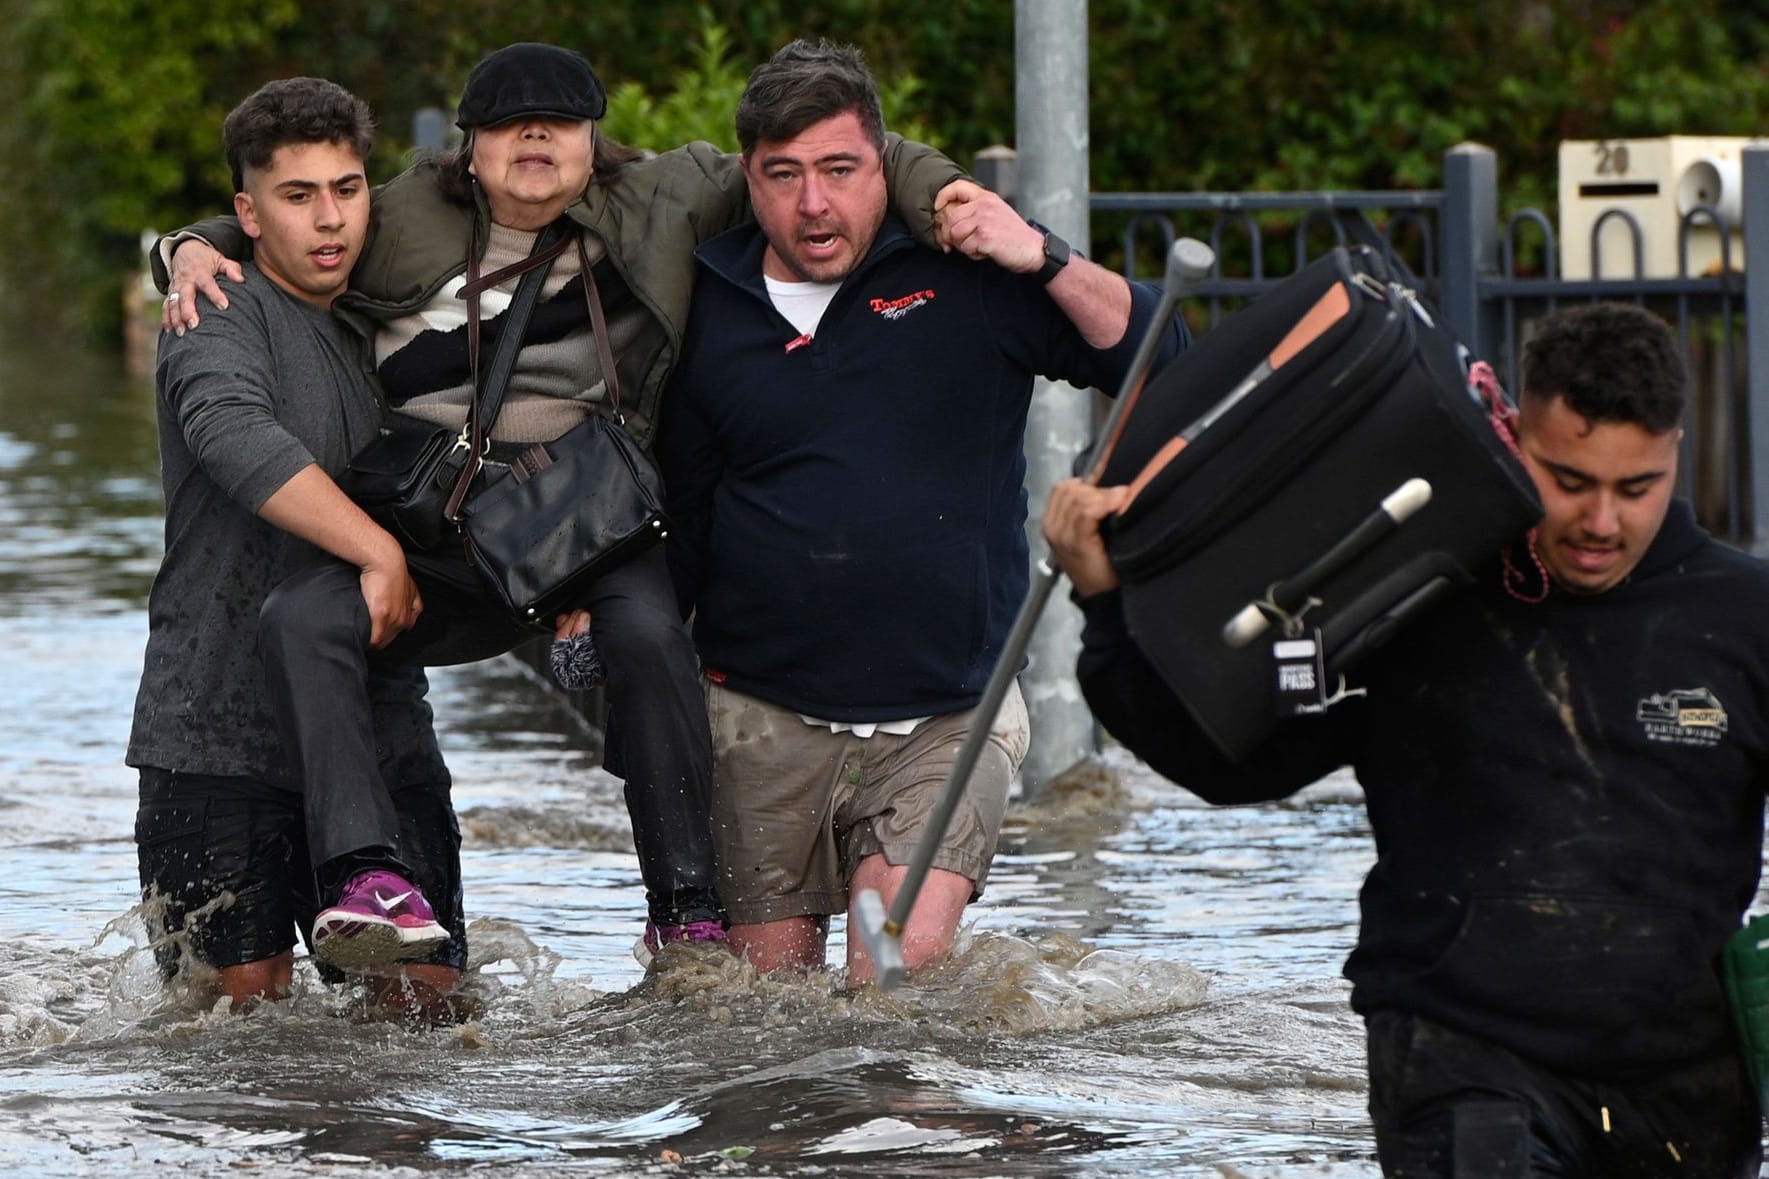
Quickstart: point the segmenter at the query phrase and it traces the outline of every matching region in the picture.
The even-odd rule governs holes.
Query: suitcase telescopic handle
[[[878,983],[885,990],[895,989],[906,976],[901,944],[902,934],[948,826],[969,785],[970,777],[1050,596],[1061,576],[1046,555],[1035,564],[1030,585],[1008,638],[972,715],[968,729],[888,913],[877,890],[864,890],[854,898],[860,937],[873,962]],[[1215,268],[1215,251],[1196,239],[1180,238],[1169,249],[1162,296],[1101,431],[1102,445],[1084,480],[1097,484],[1122,431],[1123,423],[1142,392],[1164,336],[1179,305]]]
[[[1272,622],[1284,623],[1298,617],[1313,592],[1429,503],[1433,492],[1429,481],[1416,477],[1406,480],[1379,503],[1378,507],[1352,530],[1295,575],[1270,587],[1264,599],[1246,604],[1221,630],[1222,642],[1232,649],[1242,649],[1268,630]]]

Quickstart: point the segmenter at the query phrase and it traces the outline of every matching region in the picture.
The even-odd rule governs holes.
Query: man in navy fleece
[[[1029,583],[1022,439],[1035,375],[1114,388],[1129,364],[1158,297],[1093,264],[974,184],[942,192],[943,236],[960,257],[920,249],[887,207],[881,155],[884,127],[876,85],[855,49],[795,41],[753,72],[736,122],[756,220],[703,245],[684,353],[666,404],[660,449],[675,522],[669,553],[704,666],[715,753],[714,827],[720,895],[731,917],[730,944],[764,971],[822,966],[829,918],[870,887],[891,904]],[[1028,739],[1024,701],[1010,693],[902,938],[910,968],[950,948],[962,910],[984,885],[1010,785]],[[848,939],[849,982],[868,981],[875,970],[858,937]],[[1181,346],[1174,327],[1165,354]]]

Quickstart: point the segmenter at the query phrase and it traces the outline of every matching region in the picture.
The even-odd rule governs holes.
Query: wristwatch
[[[1069,262],[1071,255],[1071,247],[1067,242],[1052,232],[1047,231],[1044,236],[1043,243],[1044,262],[1039,274],[1040,281],[1048,285]]]

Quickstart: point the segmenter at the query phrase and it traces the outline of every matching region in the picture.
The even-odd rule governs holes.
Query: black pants
[[[140,770],[139,804],[135,824],[139,869],[148,927],[163,977],[170,979],[182,969],[186,953],[210,967],[222,968],[265,960],[293,947],[296,932],[310,948],[312,923],[321,906],[308,851],[304,809],[299,795],[251,779],[193,774],[146,767]],[[390,797],[400,826],[395,851],[451,936],[417,961],[463,969],[468,957],[459,862],[460,836],[447,782],[394,786]],[[321,977],[332,983],[344,981],[344,973],[316,960]]]
[[[1740,1061],[1734,1056],[1668,1070],[1650,1080],[1627,1084],[1583,1080],[1555,1073],[1488,1042],[1400,1012],[1379,1011],[1367,1016],[1371,1112],[1383,1174],[1391,1179],[1645,1179],[1756,1179],[1761,1159],[1761,1118]]]
[[[444,667],[497,656],[537,636],[511,619],[458,549],[407,554],[408,566],[425,602],[417,624],[379,652],[370,649],[371,625],[354,565],[325,561],[287,579],[269,595],[260,613],[259,644],[273,710],[305,795],[309,839],[315,866],[352,854],[395,846],[398,822],[379,775],[366,687],[371,660]],[[625,796],[653,921],[673,923],[717,919],[708,814],[712,768],[710,738],[692,642],[678,614],[662,548],[657,546],[597,581],[580,604],[592,612],[592,629],[607,676],[609,769],[625,779]]]

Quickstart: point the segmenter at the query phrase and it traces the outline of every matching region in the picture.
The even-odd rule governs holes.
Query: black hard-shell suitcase
[[[1209,736],[1230,758],[1242,758],[1268,736],[1281,717],[1323,710],[1357,660],[1531,527],[1542,514],[1532,481],[1468,385],[1468,354],[1372,250],[1338,248],[1220,323],[1154,380],[1127,416],[1101,482],[1132,485],[1134,497],[1106,531],[1131,635]]]

